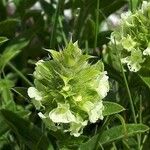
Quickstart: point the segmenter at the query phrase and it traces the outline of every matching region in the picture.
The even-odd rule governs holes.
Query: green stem
[[[131,149],[127,142],[124,140],[122,140],[123,143],[125,147],[125,150],[130,150]]]
[[[130,104],[133,117],[135,123],[137,123],[136,114],[135,115],[135,110],[132,97],[131,94],[127,80],[127,79],[124,72],[123,66],[121,64],[121,68],[124,80],[127,91],[129,98],[129,100]]]
[[[97,0],[97,4],[96,15],[96,21],[95,30],[95,34],[94,47],[94,51],[96,51],[97,43],[98,34],[99,22],[99,8],[100,0]]]
[[[140,93],[140,99],[139,97],[140,101],[140,107],[139,110],[140,108],[139,117],[139,122],[142,123],[142,95]]]
[[[127,80],[124,70],[122,63],[121,62],[120,52],[119,54],[118,50],[116,46],[116,50],[119,61],[121,67],[121,71],[123,75],[123,77],[125,84],[129,99],[129,101],[131,109],[134,122],[135,123],[137,124],[136,113],[135,115],[135,110],[132,97],[131,94]],[[140,150],[140,137],[141,136],[137,135],[138,149],[139,150]]]
[[[107,116],[102,126],[98,131],[99,134],[98,135],[94,146],[93,150],[97,150],[100,143],[99,144],[99,139],[101,134],[99,133],[102,133],[105,127],[107,127],[107,126],[111,119],[108,117]]]
[[[141,146],[141,150],[143,149],[144,144],[148,138],[148,134],[146,134],[143,139],[142,142]]]
[[[133,0],[129,0],[130,8],[131,12],[133,12]]]
[[[139,98],[140,102],[140,105],[139,108],[140,106],[139,111],[139,122],[142,123],[142,97],[141,93]],[[141,144],[141,133],[139,133],[138,140],[138,146],[140,150],[142,149]]]
[[[11,70],[14,70],[25,82],[31,86],[35,86],[21,73],[12,63],[11,65],[10,61],[7,65],[11,68],[13,69]]]
[[[58,20],[59,15],[60,11],[60,8],[61,6],[64,2],[64,0],[59,0],[61,1],[58,1],[57,7],[55,13],[54,23],[52,29],[51,37],[50,42],[50,48],[53,48],[55,46],[56,36],[56,31]]]
[[[66,46],[68,44],[66,36],[63,30],[63,25],[61,19],[61,17],[57,18],[59,19],[59,23],[61,30],[62,36],[65,43]]]
[[[135,109],[133,104],[133,100],[131,94],[127,80],[124,70],[123,66],[121,62],[120,55],[118,52],[118,51],[117,47],[116,50],[119,61],[121,68],[121,70],[123,77],[127,92],[128,93],[129,101],[132,113],[134,122],[137,123],[136,114],[135,113]]]
[[[113,149],[116,150],[117,150],[117,148],[115,142],[113,142],[112,145],[113,145]]]
[[[89,50],[88,41],[86,39],[85,44],[85,50],[86,54],[89,54]]]
[[[103,146],[99,143],[101,142],[98,143],[100,148],[102,149],[100,150],[104,150]]]
[[[17,94],[24,99],[27,100],[27,98],[20,93],[14,88],[11,88],[11,90]]]

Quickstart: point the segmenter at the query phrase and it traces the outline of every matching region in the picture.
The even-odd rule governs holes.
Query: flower
[[[64,104],[58,103],[58,107],[52,110],[49,114],[50,119],[54,122],[57,123],[66,123],[75,122],[76,120],[75,116],[72,114],[69,108],[69,104]]]
[[[121,41],[123,48],[127,50],[128,51],[130,51],[135,47],[136,43],[131,37],[130,35],[127,35],[127,37],[123,37]]]
[[[146,1],[143,1],[141,8],[142,13],[146,12],[144,11],[146,10],[150,7],[150,3]]]
[[[128,12],[124,15],[122,15],[122,18],[120,26],[119,26],[112,32],[111,36],[111,40],[109,43],[109,47],[110,51],[114,54],[117,47],[117,50],[121,59],[122,64],[127,65],[129,71],[134,72],[139,72],[142,67],[146,67],[145,65],[149,63],[144,63],[146,60],[146,62],[150,61],[149,57],[150,55],[150,40],[149,38],[150,32],[149,28],[150,24],[150,2],[144,1],[143,2],[141,9],[138,10],[133,12],[134,13]],[[114,56],[109,56],[112,57]]]
[[[29,97],[33,99],[33,102],[37,109],[40,109],[41,105],[42,107],[41,99],[42,101],[42,96],[40,92],[35,88],[34,87],[30,87],[29,89],[28,87],[28,92],[27,90]]]
[[[131,11],[127,11],[129,12],[125,12],[121,14],[121,17],[124,21],[125,20],[130,16],[132,15]]]
[[[105,98],[109,89],[109,85],[107,73],[104,69],[104,64],[100,61],[92,65],[87,62],[92,56],[87,55],[83,55],[81,50],[78,48],[77,43],[69,43],[65,49],[58,52],[53,50],[48,50],[51,54],[53,59],[46,61],[41,60],[38,62],[36,64],[35,70],[33,74],[35,87],[30,87],[28,90],[28,94],[36,108],[39,110],[39,116],[50,130],[61,130],[64,132],[70,132],[70,134],[76,137],[80,136],[83,132],[84,127],[88,125],[88,123],[94,123],[98,120],[103,118],[103,112],[104,108],[103,103],[103,98]]]
[[[84,110],[88,113],[90,122],[94,123],[99,119],[97,118],[103,119],[102,110],[103,112],[104,107],[101,100],[100,101],[93,103],[89,101],[86,101],[83,105],[83,110]]]
[[[130,71],[135,72],[136,72],[141,69],[141,65],[140,64],[144,62],[144,59],[142,57],[142,52],[139,50],[133,49],[131,52],[131,56],[125,57],[127,58],[122,58],[121,61],[123,63],[127,63],[127,65]]]
[[[38,101],[42,100],[42,97],[40,93],[36,88],[32,87],[31,86],[28,90],[28,94],[30,98],[36,98],[34,99]]]
[[[100,74],[101,75],[97,78],[96,82],[98,83],[98,85],[96,89],[97,92],[101,98],[107,97],[106,96],[109,90],[109,86],[107,73],[105,70],[104,72]],[[96,83],[94,84],[96,85]]]
[[[149,46],[143,51],[143,55],[146,55],[150,56],[150,46]]]
[[[67,131],[70,131],[70,134],[76,137],[80,136],[83,132],[83,128],[87,125],[88,121],[87,120],[83,121],[81,117],[77,115],[76,120],[76,122],[72,122],[70,125],[70,129]]]

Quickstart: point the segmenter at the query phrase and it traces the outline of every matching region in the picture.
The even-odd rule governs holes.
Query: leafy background
[[[150,74],[145,72],[140,76],[134,73],[126,72],[127,82],[134,104],[137,121],[136,123],[132,115],[132,110],[130,106],[129,97],[123,75],[120,69],[119,64],[116,59],[110,60],[107,51],[104,50],[104,45],[108,43],[111,32],[119,24],[113,21],[115,17],[120,18],[121,13],[128,10],[134,10],[141,5],[142,1],[136,0],[67,0],[69,1],[62,0],[58,1],[52,0],[1,0],[0,3],[0,149],[24,150],[29,149],[33,150],[38,149],[84,149],[109,149],[113,150],[120,149],[126,150],[129,149],[139,149],[148,150],[150,146],[149,143],[150,137],[147,131],[150,124],[150,88]],[[47,60],[51,58],[44,49],[47,48],[58,50],[63,48],[70,40],[78,42],[84,53],[88,53],[97,57],[91,61],[94,63],[99,59],[103,59],[107,71],[110,78],[110,91],[106,99],[109,102],[105,102],[106,107],[105,114],[106,116],[104,120],[88,126],[84,132],[84,136],[77,138],[71,137],[66,134],[59,132],[54,132],[47,130],[38,116],[36,111],[26,93],[29,86],[32,86],[33,80],[32,74],[34,70],[34,63],[40,59]]]

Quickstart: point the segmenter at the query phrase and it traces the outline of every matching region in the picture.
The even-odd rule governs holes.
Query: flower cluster
[[[128,69],[133,72],[137,72],[138,71],[143,67],[146,62],[150,60],[150,3],[145,1],[144,1],[141,8],[133,13],[129,12],[126,13],[121,15],[121,17],[122,17],[120,26],[111,34],[111,41],[109,45],[110,49],[114,49],[114,44],[120,53],[121,57],[121,61],[122,63],[127,65]]]
[[[77,43],[72,43],[70,42],[66,48],[62,51],[56,52],[58,51],[50,50],[53,59],[45,61],[41,60],[37,62],[34,74],[33,74],[35,79],[34,81],[35,87],[30,87],[28,90],[28,94],[32,101],[35,106],[39,111],[38,115],[45,123],[51,129],[55,130],[59,129],[65,132],[70,132],[70,134],[77,137],[81,135],[85,126],[89,123],[95,123],[99,119],[103,119],[103,110],[104,108],[102,100],[107,94],[109,87],[107,72],[104,69],[103,63],[100,61],[92,65],[88,63],[88,59],[92,57],[88,55],[83,55],[81,50],[78,48]]]

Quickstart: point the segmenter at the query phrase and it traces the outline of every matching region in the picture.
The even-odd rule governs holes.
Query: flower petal
[[[74,122],[76,119],[74,115],[72,113],[69,108],[69,104],[64,104],[58,103],[58,107],[52,110],[49,114],[50,119],[54,122],[57,123],[67,123]]]
[[[102,105],[102,100],[99,101],[94,103],[93,103],[89,101],[86,101],[83,106],[84,110],[88,113],[90,122],[93,123],[94,123],[99,119],[101,119],[102,121],[103,117],[102,112],[104,108],[103,103]]]
[[[85,121],[81,121],[73,122],[71,123],[69,131],[70,131],[70,135],[72,135],[76,137],[79,137],[83,132],[83,128],[87,125],[88,121],[87,120]]]
[[[29,87],[27,92],[28,92],[29,97],[32,98],[36,98],[34,99],[39,101],[42,100],[42,97],[40,93],[37,89],[33,87]]]
[[[109,86],[108,77],[106,74],[108,73],[106,71],[102,73],[99,79],[99,83],[97,88],[96,89],[97,92],[101,98],[102,100],[105,96],[106,97],[107,94],[109,90]]]
[[[135,47],[136,43],[131,37],[129,34],[126,38],[125,36],[121,41],[123,48],[127,50],[128,51],[130,51]]]
[[[102,112],[104,109],[104,107],[101,100],[99,102],[95,103],[93,107],[90,111],[89,114],[89,118],[90,122],[94,123],[99,119],[101,119],[102,121],[103,117]]]
[[[150,57],[150,47],[148,47],[143,51],[143,55],[149,55]]]

